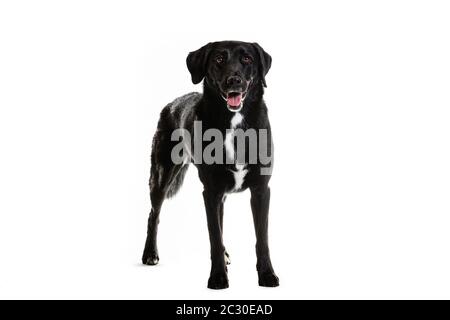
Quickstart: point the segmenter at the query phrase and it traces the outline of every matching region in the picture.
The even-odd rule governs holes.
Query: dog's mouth
[[[242,107],[246,94],[246,92],[229,91],[228,93],[224,94],[222,94],[223,99],[226,101],[228,109],[231,111],[235,112],[239,111]]]

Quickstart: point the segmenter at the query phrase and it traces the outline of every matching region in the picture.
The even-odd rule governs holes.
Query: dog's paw
[[[226,265],[230,265],[231,264],[231,260],[229,255],[227,251],[225,251],[225,261]]]
[[[146,265],[157,265],[159,261],[159,258],[158,253],[154,252],[149,252],[151,253],[144,253],[143,257],[142,258],[142,263]]]
[[[269,272],[258,273],[259,281],[259,286],[268,287],[275,287],[279,286],[279,278],[273,272],[269,271]]]
[[[208,281],[208,288],[211,289],[224,289],[229,287],[227,274],[224,272],[222,273],[216,273],[211,275]]]

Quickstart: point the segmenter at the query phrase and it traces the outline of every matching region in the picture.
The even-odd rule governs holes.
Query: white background
[[[0,12],[0,298],[135,298],[152,299],[175,298],[237,299],[396,298],[450,298],[450,147],[450,7],[447,1],[310,1],[304,2],[224,1],[1,1]],[[228,197],[225,210],[225,243],[233,259],[229,270],[230,288],[219,292],[205,289],[209,272],[209,244],[200,183],[192,166],[179,195],[164,204],[160,227],[160,266],[141,267],[140,260],[145,238],[149,204],[148,188],[150,144],[161,108],[177,96],[202,87],[193,85],[185,65],[186,54],[210,41],[232,39],[259,42],[273,57],[266,94],[274,136],[276,164],[271,184],[270,240],[273,263],[282,283],[278,289],[258,288],[255,268],[254,239],[248,192]]]

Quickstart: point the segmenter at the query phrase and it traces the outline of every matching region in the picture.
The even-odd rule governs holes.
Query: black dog
[[[170,155],[177,142],[172,140],[172,134],[175,129],[182,128],[193,135],[194,131],[194,121],[201,121],[203,130],[214,128],[219,130],[225,137],[223,152],[226,157],[234,158],[234,146],[231,142],[233,129],[265,129],[268,134],[267,145],[263,145],[272,154],[270,127],[266,106],[262,98],[266,86],[265,77],[271,66],[271,57],[258,44],[232,41],[210,43],[189,54],[187,58],[187,66],[191,74],[193,83],[198,84],[204,79],[204,93],[191,93],[177,99],[162,109],[157,131],[153,140],[151,159],[150,193],[152,208],[148,222],[148,233],[142,260],[145,265],[156,265],[159,260],[157,248],[157,229],[161,207],[164,199],[173,196],[181,186],[189,162],[194,162],[198,169],[199,177],[204,186],[203,196],[206,209],[211,248],[212,265],[208,287],[214,289],[228,288],[227,266],[229,259],[222,240],[223,224],[223,205],[227,194],[242,191],[249,188],[251,193],[251,207],[254,219],[256,238],[257,268],[260,286],[274,287],[280,285],[272,267],[268,245],[268,216],[270,197],[270,191],[268,184],[271,174],[261,174],[261,169],[272,165],[271,161],[265,164],[257,163],[206,164],[195,161],[191,151],[183,163],[174,163]],[[201,150],[207,145],[202,141]],[[250,146],[246,142],[246,150]],[[188,149],[193,150],[191,144]]]

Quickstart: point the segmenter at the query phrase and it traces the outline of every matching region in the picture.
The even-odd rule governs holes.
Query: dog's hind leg
[[[156,265],[159,261],[159,257],[157,247],[157,231],[159,220],[159,216],[162,204],[164,200],[164,196],[159,190],[151,193],[152,204],[152,208],[150,212],[148,220],[147,235],[145,246],[142,258],[142,263],[148,265]]]
[[[172,141],[171,136],[172,132],[171,127],[170,108],[166,107],[161,113],[161,117],[158,124],[158,128],[154,136],[152,145],[150,179],[150,196],[152,208],[148,218],[147,237],[142,258],[143,263],[149,265],[154,265],[158,263],[159,259],[157,247],[157,232],[160,212],[164,199],[174,196],[179,189],[183,181],[188,165],[186,164],[175,164],[171,157],[171,152],[176,142]]]
[[[164,199],[168,197],[169,193],[173,193],[173,182],[180,179],[179,174],[184,175],[186,169],[183,169],[181,165],[164,166],[160,164],[152,165],[150,184],[150,196],[152,207],[151,211],[149,215],[147,231],[147,237],[143,254],[142,259],[143,264],[150,265],[156,265],[159,261],[159,257],[157,247],[157,235],[160,212]]]

